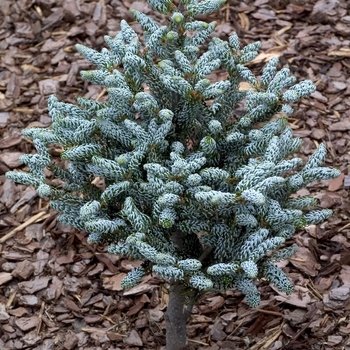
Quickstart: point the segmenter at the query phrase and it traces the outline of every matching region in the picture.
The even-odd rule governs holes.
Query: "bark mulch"
[[[21,129],[36,126],[45,127],[51,125],[47,110],[47,97],[54,92],[60,100],[75,102],[77,95],[103,100],[107,93],[101,87],[87,84],[79,76],[79,70],[93,68],[75,51],[74,44],[81,43],[99,50],[103,47],[103,35],[116,35],[121,18],[134,22],[129,12],[130,7],[152,14],[143,1],[115,0],[1,0],[0,13],[0,323],[0,349],[110,349],[164,349],[165,341],[164,313],[167,303],[167,284],[155,276],[146,277],[140,285],[124,293],[119,283],[125,274],[140,263],[108,254],[104,247],[89,246],[86,241],[86,234],[56,223],[56,215],[32,188],[14,184],[5,178],[5,171],[24,168],[18,162],[18,155],[33,151],[33,145],[21,137]],[[230,0],[222,11],[209,17],[218,22],[217,34],[224,39],[235,30],[244,44],[258,40],[262,41],[261,53],[250,66],[258,73],[267,59],[278,56],[282,66],[289,67],[298,79],[311,79],[317,86],[317,91],[296,106],[296,111],[289,121],[296,135],[305,142],[299,156],[306,159],[322,141],[328,148],[327,165],[336,167],[343,172],[337,180],[315,182],[297,194],[302,195],[313,194],[320,200],[320,207],[334,209],[334,216],[321,225],[308,227],[294,236],[299,248],[295,256],[281,264],[297,287],[289,298],[261,280],[262,303],[258,309],[249,308],[241,294],[235,290],[220,294],[206,293],[194,309],[188,325],[189,345],[194,349],[350,349],[350,210],[349,199],[350,177],[350,75],[350,3],[345,0],[293,1],[277,0]]]

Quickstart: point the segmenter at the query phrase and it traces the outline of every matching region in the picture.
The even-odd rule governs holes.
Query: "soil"
[[[28,127],[48,127],[51,121],[47,109],[48,96],[55,93],[60,100],[74,103],[79,95],[99,100],[107,97],[104,88],[83,82],[78,71],[94,68],[76,52],[74,45],[80,43],[98,50],[104,47],[103,35],[113,36],[118,32],[121,18],[127,20],[141,34],[129,11],[131,7],[154,16],[144,1],[112,0],[1,0],[0,13],[0,298],[0,348],[8,350],[19,349],[110,349],[164,349],[165,341],[164,313],[168,302],[167,284],[155,276],[148,276],[136,287],[126,292],[121,289],[120,282],[127,272],[141,263],[108,254],[105,247],[87,245],[86,234],[57,223],[55,212],[49,208],[47,201],[39,198],[33,188],[15,184],[5,178],[6,171],[13,169],[26,170],[18,161],[19,154],[34,152],[33,144],[21,136],[21,131]],[[313,183],[297,194],[302,195],[311,194],[319,199],[321,208],[332,208],[335,214],[325,223],[308,227],[294,237],[299,251],[289,260],[280,263],[295,285],[295,290],[289,298],[262,280],[259,285],[263,301],[256,310],[248,307],[242,294],[234,290],[218,294],[206,293],[194,309],[188,324],[189,349],[208,349],[350,349],[350,210],[349,199],[350,177],[350,3],[345,0],[293,1],[277,0],[230,0],[221,10],[205,19],[218,21],[216,36],[225,39],[236,30],[243,45],[258,40],[262,42],[261,54],[248,66],[259,73],[267,59],[278,56],[282,67],[289,67],[298,80],[310,79],[317,85],[317,91],[297,105],[289,122],[295,134],[305,142],[299,156],[306,160],[322,141],[328,148],[326,165],[340,169],[342,173],[338,179]]]

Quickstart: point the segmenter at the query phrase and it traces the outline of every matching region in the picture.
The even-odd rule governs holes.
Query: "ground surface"
[[[99,99],[107,95],[100,87],[88,85],[79,78],[79,70],[91,67],[75,50],[74,44],[83,43],[96,49],[103,47],[103,35],[115,35],[122,17],[132,23],[129,6],[150,13],[143,1],[115,0],[86,1],[70,0],[1,0],[0,13],[0,313],[0,349],[160,349],[164,344],[164,313],[167,302],[166,286],[156,276],[145,279],[141,285],[125,293],[120,288],[120,280],[137,262],[119,259],[106,253],[103,248],[88,246],[85,235],[56,223],[54,212],[48,209],[48,203],[39,199],[33,190],[6,180],[4,174],[10,169],[21,169],[17,156],[32,151],[32,145],[20,137],[21,129],[30,126],[48,126],[50,122],[46,106],[47,96],[53,92],[62,100],[73,102],[80,95]],[[304,145],[300,156],[306,159],[320,142],[325,142],[328,149],[327,165],[339,168],[342,172],[341,178],[310,185],[302,194],[312,193],[319,198],[321,207],[334,209],[335,215],[327,222],[301,232],[294,238],[299,247],[296,255],[284,264],[285,270],[296,285],[295,292],[289,298],[261,282],[262,304],[258,309],[249,309],[241,294],[232,290],[224,294],[206,294],[195,308],[188,325],[191,348],[207,349],[350,349],[350,211],[349,198],[350,176],[350,75],[350,10],[347,0],[294,1],[276,0],[237,1],[231,0],[226,8],[210,17],[218,22],[217,32],[222,39],[235,30],[245,43],[262,40],[262,53],[251,67],[258,73],[264,59],[280,56],[281,66],[288,66],[299,79],[311,79],[317,86],[318,91],[300,103],[290,121],[296,135],[303,138]]]

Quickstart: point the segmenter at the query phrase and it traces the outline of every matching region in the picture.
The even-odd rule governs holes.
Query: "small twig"
[[[237,325],[232,331],[229,336],[230,336],[234,334],[235,334],[236,331],[240,328],[244,321],[245,320],[241,320]]]
[[[106,330],[108,331],[106,332],[110,332],[111,331],[119,325],[116,323],[114,324]]]
[[[112,329],[117,323],[114,321],[109,317],[105,315],[101,314],[99,314],[99,316],[107,320],[111,323],[113,324]]]
[[[53,217],[53,219],[50,224],[46,227],[46,232],[48,232],[56,225],[57,221],[55,216],[58,214],[56,212],[55,215],[51,216]]]
[[[31,224],[43,219],[46,218],[47,213],[43,211],[34,216],[30,218],[25,222],[19,226],[14,229],[10,232],[1,238],[0,239],[0,243],[3,243],[14,236],[16,233],[21,231]]]
[[[30,108],[26,108],[18,107],[16,108],[15,108],[11,111],[14,112],[19,113],[30,114],[30,115],[34,113],[34,109]]]
[[[45,302],[44,300],[41,304],[41,306],[38,317],[38,324],[36,328],[36,334],[38,335],[40,332],[42,323],[42,319],[45,308]]]
[[[45,310],[45,314],[47,318],[48,319],[53,322],[54,322],[52,317],[47,310]]]
[[[261,350],[266,349],[264,350],[270,349],[270,345],[276,340],[281,333],[282,332],[281,327],[282,329],[282,325],[280,325],[276,327],[268,330],[269,335],[268,335],[260,341],[250,348],[250,350]]]
[[[340,232],[346,228],[350,226],[350,222],[348,223],[337,230],[337,232]]]
[[[326,145],[329,150],[332,157],[332,159],[334,162],[337,158],[336,153],[334,149],[333,144],[332,145],[330,134],[328,130],[327,130],[328,144]]]
[[[309,280],[308,284],[307,282],[307,287],[309,287],[310,292],[320,300],[324,299],[323,298],[322,294],[318,291],[311,280]]]
[[[89,333],[105,333],[103,334],[107,333],[108,330],[104,329],[96,328],[90,328],[84,327],[80,329],[82,330],[81,331]],[[124,337],[128,336],[123,334],[118,333],[114,333],[113,331],[113,334],[123,337]]]
[[[42,208],[40,203],[41,203],[39,200],[39,204],[38,209],[32,211],[31,214],[34,215],[40,212],[46,211],[50,206],[48,202],[44,207],[43,206]]]
[[[199,341],[190,339],[188,339],[188,341],[194,343],[205,346],[209,346],[209,344]]]
[[[262,350],[265,349],[270,349],[270,347],[275,340],[279,337],[282,332],[282,330],[280,329],[278,330],[267,339],[261,348],[258,348]]]
[[[5,306],[6,309],[9,309],[11,306],[14,300],[17,293],[17,288],[10,296]]]
[[[300,258],[290,258],[289,260],[301,262],[305,262],[307,260]]]
[[[84,327],[80,329],[82,330],[81,331],[89,333],[105,333],[108,331],[104,329],[94,328],[88,328]]]
[[[261,313],[271,315],[282,317],[283,317],[283,314],[279,312],[272,311],[256,308],[255,310]]]
[[[96,101],[100,101],[98,100],[103,96],[106,91],[106,90],[104,87],[103,89],[98,95],[96,98]]]
[[[105,311],[103,313],[103,317],[105,317],[109,314],[109,310],[113,302],[114,301],[110,301],[106,307]]]

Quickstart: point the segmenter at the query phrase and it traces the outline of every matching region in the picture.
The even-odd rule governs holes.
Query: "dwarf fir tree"
[[[29,167],[30,173],[8,172],[7,177],[21,183],[36,187],[40,196],[51,198],[51,207],[59,212],[58,220],[89,233],[89,243],[108,245],[108,252],[143,260],[147,263],[130,272],[121,283],[125,289],[136,285],[146,273],[152,272],[169,281],[171,286],[167,317],[167,350],[182,349],[186,342],[186,322],[198,292],[236,288],[243,292],[249,305],[257,307],[261,298],[253,280],[264,278],[289,294],[293,287],[288,278],[273,262],[288,258],[295,252],[295,246],[286,246],[285,241],[293,236],[296,230],[307,225],[320,223],[332,214],[330,210],[315,210],[316,200],[309,197],[290,198],[292,194],[315,180],[339,177],[339,170],[321,167],[326,155],[326,148],[322,143],[304,166],[302,160],[291,156],[301,148],[301,140],[294,137],[286,119],[293,111],[290,105],[316,90],[313,83],[307,80],[297,84],[287,68],[277,70],[278,61],[275,57],[267,63],[258,79],[245,64],[257,56],[260,43],[256,42],[241,48],[237,34],[232,34],[227,41],[209,38],[216,24],[195,20],[196,15],[211,14],[223,4],[225,0],[179,0],[176,5],[172,0],[147,0],[152,9],[168,16],[168,26],[162,26],[143,13],[133,10],[132,14],[144,30],[144,46],[126,21],[121,21],[121,30],[114,38],[104,37],[108,47],[99,52],[79,44],[76,49],[88,60],[97,66],[97,70],[80,72],[83,78],[108,90],[108,103],[79,98],[77,105],[61,102],[51,95],[48,104],[53,123],[49,129],[32,128],[23,131],[24,136],[33,139],[38,154],[21,156],[21,161]],[[226,80],[213,82],[207,76],[219,69],[228,71]],[[49,185],[44,173],[45,168],[50,169],[54,177],[61,180],[62,186]],[[50,145],[60,145],[63,149],[60,162],[51,157]],[[236,115],[236,105],[245,100],[245,114]],[[252,87],[247,91],[240,91],[240,82],[247,82]],[[103,179],[103,186],[96,186],[96,177]]]

